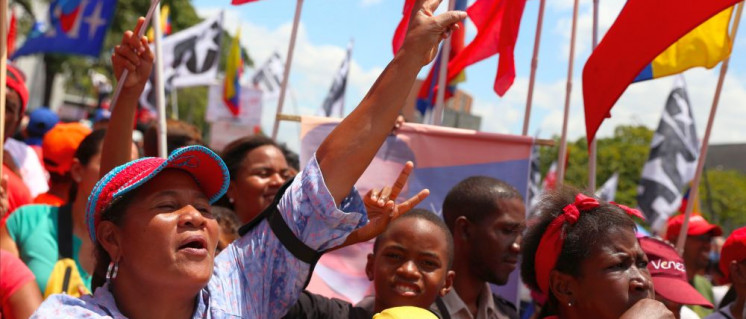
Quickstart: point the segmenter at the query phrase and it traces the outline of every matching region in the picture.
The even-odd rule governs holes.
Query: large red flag
[[[11,14],[11,18],[8,31],[7,38],[7,56],[12,56],[13,53],[15,49],[15,43],[17,30],[16,23],[17,23],[16,16],[14,11],[12,11]]]
[[[586,62],[583,72],[583,89],[587,135],[589,144],[593,139],[604,118],[610,117],[610,110],[627,87],[654,58],[687,33],[717,13],[742,0],[628,0],[618,17],[605,36]]]
[[[474,39],[456,56],[450,62],[448,68],[448,77],[449,81],[456,77],[464,68],[498,53],[500,54],[497,74],[494,85],[495,92],[502,97],[512,84],[515,78],[514,49],[526,0],[479,0],[466,10],[468,15],[479,31]]]
[[[232,0],[231,3],[233,5],[239,5],[247,3],[259,1],[260,0]]]
[[[406,33],[411,15],[412,8],[414,4],[415,0],[405,0],[402,15],[402,19],[398,25],[395,31],[392,42],[393,51],[394,55],[397,53],[403,43]]]

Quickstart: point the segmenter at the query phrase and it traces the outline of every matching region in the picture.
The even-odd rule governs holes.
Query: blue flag
[[[98,57],[108,28],[112,20],[117,0],[55,0],[50,3],[49,20],[45,28],[32,30],[23,46],[16,51],[12,58],[24,55],[46,52],[55,53],[65,53]]]

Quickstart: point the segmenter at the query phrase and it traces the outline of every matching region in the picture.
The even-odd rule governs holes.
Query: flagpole
[[[156,104],[158,116],[158,124],[157,128],[158,138],[158,156],[165,159],[168,155],[166,142],[167,126],[166,122],[165,89],[163,75],[163,63],[162,38],[162,34],[160,16],[160,2],[155,6],[158,13],[152,16],[152,21],[154,32],[154,42],[156,58],[155,63],[155,84]]]
[[[588,179],[589,177],[588,186],[588,191],[592,193],[595,192],[596,186],[597,160],[597,139],[594,138],[591,142],[589,152],[589,164],[588,168],[589,170]],[[594,51],[598,44],[598,22],[599,0],[593,0],[593,22],[592,47]]]
[[[0,151],[4,151],[4,128],[5,118],[6,96],[7,54],[7,21],[6,23],[8,8],[8,0],[0,0],[0,8],[2,12],[0,15],[0,37],[2,37],[0,43]],[[2,172],[3,156],[0,156],[0,176],[2,176]]]
[[[718,106],[724,80],[729,66],[730,56],[733,56],[731,51],[731,55],[722,62],[720,73],[710,113],[698,160],[697,167],[690,191],[689,197],[682,226],[677,241],[676,248],[680,255],[683,255],[685,242],[689,225],[689,219],[692,213],[697,198],[699,185],[707,155],[709,140],[715,116]],[[731,50],[733,49],[743,9],[744,3],[739,3],[736,11],[735,20],[732,27],[732,32],[730,36],[732,40]]]
[[[527,101],[525,111],[522,134],[522,135],[527,137],[532,105],[534,88],[536,73],[538,66],[538,57],[541,35],[545,5],[545,0],[540,0],[535,39],[532,59]]]
[[[561,140],[559,152],[558,166],[557,185],[562,186],[564,182],[566,161],[567,145],[567,130],[570,104],[570,100],[572,88],[572,80],[574,60],[575,43],[579,0],[574,0],[573,15],[569,59],[566,92]]]
[[[442,52],[440,54],[440,62],[438,78],[438,91],[436,97],[436,104],[433,113],[433,125],[442,125],[442,120],[445,107],[445,94],[448,70],[448,65],[451,49],[451,39],[452,35],[450,35],[445,41],[442,48]],[[450,11],[454,10],[455,6],[455,0],[449,0],[448,9]]]
[[[279,116],[282,112],[286,92],[289,79],[289,75],[292,62],[293,55],[301,12],[302,8],[303,0],[297,0],[296,8],[289,46],[285,65],[280,94],[277,107],[272,133],[272,139],[277,141],[277,138],[280,120]]]
[[[178,120],[179,116],[178,111],[178,91],[176,88],[172,88],[171,94],[171,119]]]

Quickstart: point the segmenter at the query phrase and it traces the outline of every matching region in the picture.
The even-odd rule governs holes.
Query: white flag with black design
[[[616,172],[595,192],[595,196],[607,202],[614,201],[616,192],[618,187],[619,174],[620,173]]]
[[[284,71],[284,64],[279,53],[274,52],[266,62],[258,69],[256,71],[252,77],[252,82],[254,86],[262,90],[264,98],[275,98],[279,97]]]
[[[183,87],[210,85],[216,81],[220,56],[220,45],[221,41],[223,13],[221,13],[185,30],[172,34],[160,40],[161,44],[164,70],[163,69],[164,85],[167,90]],[[140,100],[141,105],[152,110],[156,110],[155,105],[154,74],[146,85]],[[150,50],[154,50],[153,45]]]
[[[321,111],[322,115],[329,117],[333,115],[336,116],[343,117],[344,109],[344,99],[346,88],[347,79],[350,67],[352,44],[352,40],[348,46],[346,56],[342,63],[338,72],[335,77],[329,92],[322,105]]]
[[[693,178],[695,171],[699,154],[699,143],[696,135],[694,119],[682,76],[676,76],[674,87],[668,98],[660,123],[652,139],[649,158],[643,168],[642,176],[638,189],[638,204],[654,230],[661,231],[669,216],[678,211],[682,198],[682,191]]]

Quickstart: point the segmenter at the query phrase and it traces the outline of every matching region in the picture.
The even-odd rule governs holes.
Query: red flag
[[[394,56],[397,53],[403,43],[406,33],[411,15],[413,5],[415,1],[413,0],[405,0],[402,15],[402,19],[396,28],[392,42]]]
[[[14,11],[12,11],[11,16],[7,37],[7,56],[11,57],[13,53],[15,48],[15,42],[17,30],[16,29],[16,16]]]
[[[588,143],[594,140],[596,132],[605,118],[610,116],[610,110],[627,87],[654,58],[687,33],[711,17],[742,0],[655,0],[628,0],[618,17],[605,36],[586,62],[583,72],[583,89],[587,136]]]
[[[452,59],[448,67],[448,77],[449,81],[453,79],[466,67],[500,52],[498,68],[493,90],[502,97],[513,83],[515,77],[514,54],[514,49],[526,0],[479,0],[466,10],[478,30],[476,37],[464,48],[460,54]]]
[[[233,5],[239,5],[247,3],[259,1],[260,0],[232,0],[231,3]]]

